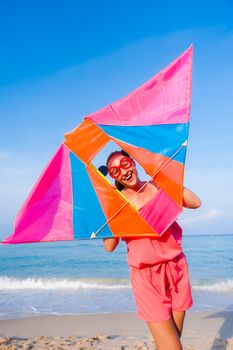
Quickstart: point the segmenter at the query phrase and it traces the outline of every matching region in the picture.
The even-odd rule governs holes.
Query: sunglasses
[[[108,172],[111,177],[115,179],[119,178],[119,177],[121,173],[121,168],[124,169],[129,169],[133,164],[133,162],[131,158],[125,157],[121,159],[120,162],[119,166],[113,166],[108,169]]]

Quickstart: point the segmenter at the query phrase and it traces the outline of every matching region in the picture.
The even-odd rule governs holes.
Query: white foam
[[[0,290],[31,290],[35,289],[46,290],[53,290],[58,289],[62,290],[66,290],[93,289],[102,289],[109,290],[126,289],[130,288],[130,284],[126,281],[125,283],[121,283],[116,278],[116,280],[110,279],[95,279],[91,280],[79,279],[69,279],[47,278],[25,278],[21,279],[4,276],[0,276]]]
[[[200,285],[202,284],[192,284],[192,288],[196,290],[209,291],[224,292],[228,292],[233,291],[233,281],[232,279],[228,279],[226,280],[217,282],[210,284]]]
[[[0,276],[0,291],[9,290],[76,290],[90,289],[109,290],[114,290],[127,289],[131,288],[128,280],[126,279],[95,278],[91,279],[79,279],[57,278],[46,278],[42,277],[24,278],[17,278],[4,276]],[[228,279],[217,282],[213,282],[202,284],[196,280],[192,285],[192,289],[201,291],[224,292],[233,292],[233,279]]]

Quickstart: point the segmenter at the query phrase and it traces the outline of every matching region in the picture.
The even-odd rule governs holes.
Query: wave
[[[35,278],[37,277],[29,278],[22,278],[22,279],[4,276],[0,276],[0,291],[7,290],[69,290],[92,289],[117,290],[122,289],[126,289],[130,288],[130,282],[126,279],[109,279],[105,278],[87,279],[79,279],[45,278]]]
[[[93,290],[116,290],[127,289],[131,288],[130,283],[128,279],[106,278],[83,278],[79,279],[63,278],[47,278],[43,277],[19,278],[4,276],[0,276],[0,291],[10,290],[14,291],[15,290],[86,290],[84,289]],[[201,291],[220,292],[228,292],[233,291],[233,279],[226,279],[228,280],[214,281],[204,282],[200,280],[193,281],[191,284],[193,290]]]
[[[192,289],[196,290],[205,291],[222,292],[226,292],[233,291],[233,281],[232,279],[228,279],[226,280],[215,282],[210,282],[207,284],[203,284],[196,282],[197,283],[192,283]]]

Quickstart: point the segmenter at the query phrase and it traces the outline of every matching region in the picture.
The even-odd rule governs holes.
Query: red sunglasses
[[[121,168],[124,169],[129,169],[133,164],[133,163],[132,159],[128,157],[121,158],[119,166],[113,166],[108,169],[108,172],[111,177],[115,179],[116,179],[120,176],[121,172]]]

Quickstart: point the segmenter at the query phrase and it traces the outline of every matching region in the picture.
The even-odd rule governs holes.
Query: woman
[[[146,321],[159,350],[182,350],[182,345],[180,339],[182,332],[186,310],[192,306],[192,300],[188,269],[186,258],[182,250],[181,242],[182,230],[176,222],[160,237],[125,238],[128,254],[128,261],[130,268],[131,280],[139,317]],[[117,151],[110,154],[106,164],[108,169],[109,175],[115,179],[116,187],[128,198],[132,198],[131,203],[136,206],[142,215],[153,206],[153,199],[160,190],[155,182],[151,181],[147,183],[140,180],[138,174],[134,161],[125,151]],[[197,208],[201,206],[201,201],[193,192],[186,188],[183,189],[183,205],[187,208]],[[111,252],[116,248],[119,242],[118,238],[104,239],[104,246],[106,251]]]

